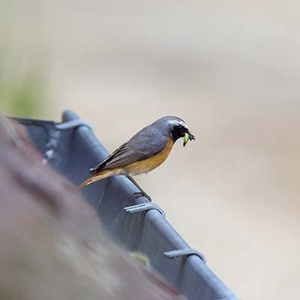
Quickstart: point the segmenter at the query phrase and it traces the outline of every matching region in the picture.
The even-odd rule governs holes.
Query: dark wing
[[[166,137],[159,133],[155,128],[145,127],[128,141],[128,142],[123,144],[102,162],[97,166],[90,171],[95,174],[103,170],[112,168],[121,167],[125,166],[138,161],[143,160],[155,155],[160,152],[166,147],[167,141]]]

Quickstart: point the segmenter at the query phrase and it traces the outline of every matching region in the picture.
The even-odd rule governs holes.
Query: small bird
[[[161,165],[167,158],[174,144],[179,138],[183,138],[183,146],[185,146],[189,140],[194,140],[195,138],[193,134],[189,131],[188,125],[180,118],[175,116],[167,116],[157,120],[153,123],[147,126],[134,135],[129,141],[123,144],[103,161],[95,167],[90,169],[91,176],[78,186],[78,190],[92,183],[105,178],[117,175],[124,175],[138,187],[141,192],[135,193],[132,195],[137,197],[144,196],[151,201],[150,197],[137,183],[131,176],[147,173]]]

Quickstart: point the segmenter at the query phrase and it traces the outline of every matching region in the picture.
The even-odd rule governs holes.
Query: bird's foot
[[[151,198],[147,193],[140,191],[141,192],[136,192],[132,194],[132,196],[135,200],[136,199],[140,197],[144,197],[142,196],[146,197],[151,203],[152,199]]]

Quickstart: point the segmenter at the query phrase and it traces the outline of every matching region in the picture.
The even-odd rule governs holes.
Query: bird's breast
[[[166,159],[168,156],[171,150],[174,143],[173,143],[172,139],[168,138],[166,146],[162,151],[144,160],[133,163],[125,167],[127,174],[132,175],[136,175],[140,174],[147,173],[161,165]]]

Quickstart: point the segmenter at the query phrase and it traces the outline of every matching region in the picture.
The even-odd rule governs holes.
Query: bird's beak
[[[186,132],[183,138],[183,146],[185,147],[188,141],[191,140],[195,140],[195,136],[189,132],[187,134]]]

